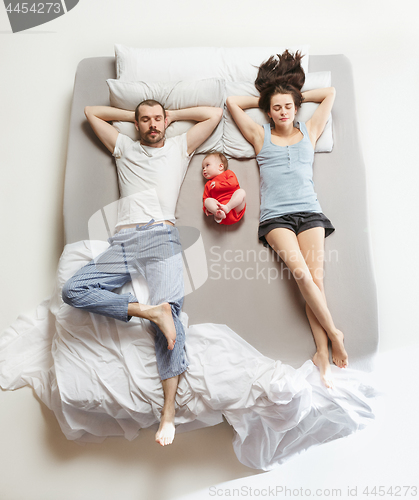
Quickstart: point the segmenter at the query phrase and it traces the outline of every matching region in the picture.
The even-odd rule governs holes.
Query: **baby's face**
[[[222,163],[217,159],[217,157],[212,155],[204,159],[202,165],[202,170],[203,176],[207,179],[211,179],[224,171],[224,167]]]

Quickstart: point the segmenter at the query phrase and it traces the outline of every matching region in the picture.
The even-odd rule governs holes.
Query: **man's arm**
[[[134,115],[134,111],[129,111],[107,106],[86,106],[84,110],[86,117],[94,132],[100,140],[111,153],[113,153],[118,135],[118,132],[108,121],[121,121],[134,122],[135,119]]]
[[[187,149],[189,155],[198,148],[212,133],[222,118],[223,112],[222,108],[210,107],[194,107],[177,110],[166,110],[166,115],[168,119],[168,125],[174,121],[185,120],[189,120],[198,122],[187,132]]]

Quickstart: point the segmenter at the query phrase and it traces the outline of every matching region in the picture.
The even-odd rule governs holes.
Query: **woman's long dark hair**
[[[302,55],[299,50],[293,55],[287,49],[281,54],[277,54],[277,56],[272,56],[266,61],[260,65],[257,77],[255,81],[256,88],[260,93],[259,106],[265,113],[269,112],[271,99],[273,95],[280,94],[288,94],[292,95],[297,110],[301,105],[303,98],[301,93],[301,89],[305,81],[305,74],[301,64]]]

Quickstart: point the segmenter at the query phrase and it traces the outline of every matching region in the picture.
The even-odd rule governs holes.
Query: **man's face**
[[[142,144],[153,147],[162,147],[164,144],[164,138],[167,121],[164,117],[162,108],[158,105],[151,106],[143,105],[138,108],[138,122],[135,122],[135,126],[139,133],[141,145]]]

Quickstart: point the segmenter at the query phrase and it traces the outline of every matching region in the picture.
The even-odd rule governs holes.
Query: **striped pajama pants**
[[[157,305],[166,302],[170,303],[177,336],[173,351],[167,348],[167,340],[158,327],[152,323],[155,334],[155,345],[158,370],[162,380],[181,374],[188,368],[188,362],[185,349],[185,330],[179,318],[182,306],[184,294],[183,285],[183,263],[178,230],[173,226],[162,224],[149,225],[123,229],[108,240],[110,244],[109,248],[82,268],[65,283],[62,292],[63,301],[72,306],[127,322],[131,319],[127,312],[129,302],[139,302],[133,294],[118,294],[113,291],[140,274],[147,280],[150,304]]]

